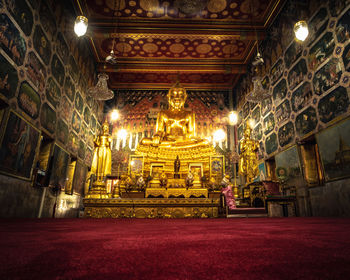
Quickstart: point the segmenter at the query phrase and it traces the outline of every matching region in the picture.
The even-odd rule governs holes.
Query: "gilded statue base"
[[[84,216],[86,218],[217,218],[219,213],[220,199],[196,198],[143,198],[127,199],[123,198],[115,199],[99,199],[85,198],[83,202],[85,207]]]
[[[106,191],[106,185],[104,182],[98,181],[96,182],[94,182],[91,188],[86,196],[86,198],[99,199],[104,199],[109,198],[109,196]]]
[[[161,188],[148,188],[147,187],[145,196],[146,198],[153,197],[153,198],[160,197],[167,198],[183,196],[185,198],[198,198],[203,197],[207,198],[208,196],[208,190],[204,188],[197,189],[195,188],[188,188],[190,189],[182,188],[167,188],[169,189]]]

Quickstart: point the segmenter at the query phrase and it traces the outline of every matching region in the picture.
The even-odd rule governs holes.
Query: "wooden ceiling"
[[[261,40],[264,36],[266,30],[280,10],[284,0],[152,0],[73,0],[77,11],[87,17],[89,21],[88,36],[90,40],[99,72],[108,71],[110,78],[109,84],[111,88],[126,88],[135,89],[158,88],[168,88],[174,83],[178,74],[181,82],[186,88],[201,89],[228,89],[233,87],[241,74],[246,72],[248,62],[255,53],[255,44],[256,32]],[[104,63],[113,46],[118,62],[114,65]]]

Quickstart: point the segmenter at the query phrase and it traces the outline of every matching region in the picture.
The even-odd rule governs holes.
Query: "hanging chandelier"
[[[113,91],[108,88],[107,81],[109,78],[109,76],[105,73],[101,73],[99,74],[98,75],[98,80],[96,85],[92,87],[89,88],[87,92],[91,97],[97,100],[109,100],[113,98],[115,96],[114,95]]]
[[[264,89],[262,85],[261,80],[258,76],[256,76],[252,78],[253,84],[253,90],[245,96],[246,101],[254,103],[259,103],[265,99],[269,98],[271,95],[271,94],[268,90]]]

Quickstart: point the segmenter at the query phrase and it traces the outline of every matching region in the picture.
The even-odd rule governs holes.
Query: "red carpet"
[[[119,220],[91,220],[84,219],[4,220],[0,220],[0,279],[350,279],[350,219],[310,218],[285,218],[281,219],[251,218],[252,219],[141,220],[137,219]]]

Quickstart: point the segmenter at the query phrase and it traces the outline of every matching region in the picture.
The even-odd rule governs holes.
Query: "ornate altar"
[[[166,218],[187,217],[218,217],[219,198],[209,197],[208,187],[204,183],[203,178],[210,178],[214,173],[216,177],[223,176],[224,168],[224,160],[216,152],[212,144],[206,140],[196,137],[195,116],[193,112],[185,110],[184,106],[187,96],[185,89],[178,84],[170,89],[168,94],[169,110],[161,110],[158,114],[155,134],[152,138],[143,138],[138,145],[134,155],[130,156],[128,177],[122,178],[109,195],[108,200],[104,197],[97,199],[91,196],[84,200],[85,212],[85,217],[162,217]],[[144,194],[143,198],[135,196],[135,192]],[[223,177],[214,179],[219,181]]]

